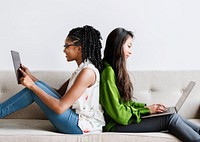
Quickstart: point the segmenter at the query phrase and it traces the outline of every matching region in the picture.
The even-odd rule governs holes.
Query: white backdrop
[[[133,54],[128,61],[128,66],[129,70],[200,70],[200,58],[199,54],[200,42],[200,17],[199,19],[200,8],[199,10],[200,0],[115,0],[0,0],[0,70],[13,70],[12,59],[11,61],[10,50],[16,50],[20,52],[23,63],[31,70],[74,70],[76,66],[75,62],[67,63],[63,51],[63,46],[65,38],[69,31],[77,26],[92,25],[102,33],[103,40],[102,42],[104,46],[107,35],[112,30],[117,27],[123,27],[128,30],[132,30],[135,35]]]

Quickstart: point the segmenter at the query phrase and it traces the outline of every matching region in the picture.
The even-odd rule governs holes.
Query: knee
[[[40,86],[40,82],[39,81],[35,81],[37,82],[33,82],[38,86]]]
[[[39,88],[43,89],[44,87],[44,86],[40,81],[36,81],[35,83],[34,81],[35,85],[37,85]]]
[[[169,125],[173,125],[177,124],[180,118],[180,115],[176,113],[174,114],[169,115]]]

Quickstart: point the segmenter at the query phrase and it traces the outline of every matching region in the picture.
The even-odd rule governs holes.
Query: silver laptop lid
[[[192,81],[190,81],[187,87],[186,86],[186,90],[185,88],[182,95],[175,106],[177,111],[179,111],[181,107],[190,93],[195,85],[196,83]]]

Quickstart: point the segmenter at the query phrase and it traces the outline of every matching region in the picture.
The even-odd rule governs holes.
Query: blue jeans
[[[46,116],[57,130],[62,133],[73,134],[81,134],[83,133],[81,129],[79,128],[78,123],[78,114],[77,114],[71,109],[70,108],[65,111],[64,113],[60,114],[55,113],[55,112],[48,107],[37,95],[27,88],[25,88],[19,92],[4,102],[0,104],[0,118],[2,118],[10,114],[28,106],[34,102],[36,102],[41,109],[42,109]],[[60,99],[61,98],[59,94],[53,89],[43,82],[42,81],[38,81],[34,83],[48,94],[58,99]]]
[[[142,119],[142,120],[140,123],[136,124],[137,123],[132,123],[126,126],[120,125],[116,125],[115,130],[117,132],[154,132],[165,131],[167,130],[172,134],[178,138],[182,141],[187,142],[200,142],[200,126],[196,125],[193,123],[181,117],[180,115],[176,114],[171,114],[173,115],[168,115],[164,116],[156,117]]]

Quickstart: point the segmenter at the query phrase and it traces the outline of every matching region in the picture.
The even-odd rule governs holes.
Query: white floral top
[[[84,133],[95,133],[102,132],[102,127],[105,126],[105,122],[103,114],[102,108],[99,102],[99,87],[100,75],[98,70],[90,61],[86,61],[82,63],[81,63],[77,69],[75,70],[70,79],[67,90],[71,87],[79,73],[85,68],[89,68],[93,70],[95,72],[96,76],[96,81],[93,86],[90,87],[86,89],[80,98],[72,105],[72,109],[75,109],[75,111],[79,116],[79,120],[78,125]]]

